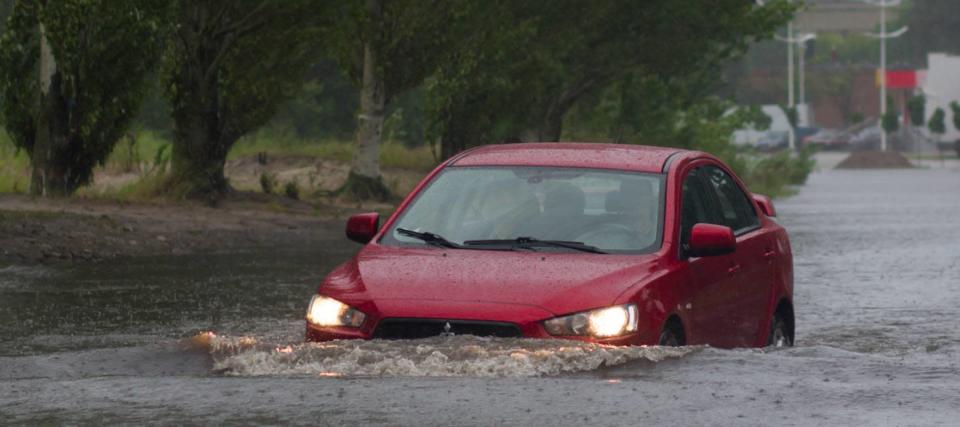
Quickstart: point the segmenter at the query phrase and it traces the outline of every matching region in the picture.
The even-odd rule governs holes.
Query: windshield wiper
[[[463,246],[494,246],[508,244],[526,248],[541,246],[560,247],[579,251],[600,254],[605,254],[606,252],[594,246],[588,245],[582,242],[551,240],[542,240],[530,237],[518,237],[514,239],[469,240],[463,242]]]
[[[463,248],[462,246],[450,241],[438,234],[427,232],[420,232],[403,228],[396,228],[396,231],[400,234],[418,239],[432,245],[450,248]]]

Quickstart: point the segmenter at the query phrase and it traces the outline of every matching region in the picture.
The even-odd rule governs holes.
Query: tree
[[[920,127],[924,125],[925,119],[925,105],[926,101],[924,95],[916,95],[908,99],[907,104],[907,110],[909,113],[911,124],[916,127]]]
[[[555,0],[548,9],[532,2],[486,1],[475,12],[465,5],[468,31],[451,31],[451,36],[461,40],[462,49],[429,80],[432,97],[433,135],[440,139],[444,158],[477,143],[527,139],[555,141],[560,139],[566,114],[584,99],[593,100],[610,88],[619,88],[623,91],[659,90],[666,84],[675,85],[713,73],[721,62],[744,51],[749,42],[769,36],[791,16],[794,6],[782,1],[768,2],[767,7],[757,7],[748,2],[734,0],[718,2],[698,0],[644,3],[621,0],[601,0],[595,1]],[[619,111],[618,127],[638,118],[628,111]],[[686,85],[691,96],[704,96],[705,85]],[[642,99],[644,93],[638,92],[634,96]],[[691,98],[677,100],[680,105]]]
[[[390,104],[398,95],[423,83],[449,53],[452,40],[446,33],[461,16],[459,5],[440,0],[366,0],[339,3],[335,29],[329,43],[330,50],[342,66],[360,87],[360,102],[356,138],[357,144],[347,181],[340,190],[341,194],[360,199],[372,198],[384,200],[391,196],[381,177],[379,159],[385,113]]]
[[[957,101],[952,101],[949,105],[950,109],[951,107],[953,125],[956,130],[960,131],[960,103],[956,102]]]
[[[537,16],[527,11],[528,3],[507,0],[465,1],[462,12],[466,18],[449,31],[450,36],[458,41],[459,48],[442,63],[426,83],[427,91],[428,140],[440,146],[440,158],[446,159],[469,147],[501,141],[515,141],[524,130],[538,123],[530,114],[531,101],[540,90],[542,66],[545,58],[537,44]],[[528,46],[520,50],[516,46]]]
[[[899,120],[897,112],[894,110],[890,110],[884,114],[881,119],[881,124],[883,129],[887,134],[891,134],[895,132],[899,129]]]
[[[904,25],[911,29],[901,38],[893,39],[888,47],[893,59],[907,60],[915,64],[926,64],[927,52],[941,52],[955,54],[960,54],[960,48],[956,41],[960,34],[960,3],[955,0],[925,0],[919,1],[905,2],[905,7],[900,16],[899,23],[887,28],[898,28]]]
[[[934,112],[931,117],[928,123],[928,128],[930,132],[936,135],[938,142],[942,136],[946,131],[945,120],[945,111],[941,108],[938,107]]]
[[[67,195],[90,181],[94,166],[104,161],[135,115],[145,90],[145,79],[160,55],[166,1],[148,0],[136,2],[115,2],[103,0],[63,0],[54,2],[23,0],[15,4],[0,45],[0,101],[6,129],[16,145],[31,155],[31,193],[46,195]]]
[[[172,165],[174,192],[191,197],[217,198],[230,189],[223,173],[226,157],[230,149],[240,137],[266,123],[273,115],[280,104],[294,95],[301,86],[307,68],[318,56],[324,10],[321,4],[304,0],[241,0],[225,2],[210,0],[177,0],[174,11],[176,24],[170,48],[165,59],[163,77],[174,123]]]
[[[543,36],[557,66],[544,68],[548,74],[543,95],[539,101],[541,121],[537,129],[538,139],[549,141],[560,140],[564,115],[581,98],[592,91],[616,82],[630,72],[639,71],[650,78],[679,80],[711,70],[718,75],[717,67],[727,59],[745,52],[750,42],[768,37],[791,17],[796,7],[784,1],[769,2],[762,8],[752,2],[737,0],[706,1],[697,0],[645,3],[622,0],[587,2],[571,0],[558,2],[546,12]]]

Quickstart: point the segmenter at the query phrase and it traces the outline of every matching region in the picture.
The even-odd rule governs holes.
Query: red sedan
[[[347,221],[347,237],[366,244],[354,257],[328,274],[310,303],[306,318],[306,339],[313,341],[354,338],[406,339],[448,334],[506,337],[564,338],[622,345],[682,345],[707,344],[718,347],[793,345],[792,255],[787,232],[771,218],[776,212],[768,197],[751,194],[727,166],[710,154],[661,147],[567,143],[529,143],[487,146],[466,151],[441,164],[420,183],[381,227],[377,213],[355,215]]]

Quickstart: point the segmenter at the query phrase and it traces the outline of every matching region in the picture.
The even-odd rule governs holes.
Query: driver
[[[482,192],[487,195],[479,208],[480,216],[486,220],[493,227],[488,238],[495,239],[507,239],[520,237],[515,234],[519,225],[540,214],[540,207],[536,197],[525,181],[517,179],[505,179],[491,183]]]
[[[659,205],[649,182],[630,180],[622,182],[619,190],[609,193],[606,200],[606,210],[617,217],[617,223],[628,226],[631,230],[636,230],[636,234],[628,237],[636,240],[640,245],[653,243],[656,238],[656,213]]]

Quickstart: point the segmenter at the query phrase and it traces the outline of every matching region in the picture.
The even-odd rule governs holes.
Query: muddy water
[[[239,423],[473,425],[479,424],[612,425],[667,423],[673,425],[953,425],[960,423],[960,213],[960,171],[947,169],[899,171],[831,171],[815,174],[798,196],[779,202],[780,220],[791,232],[796,262],[797,348],[777,351],[696,349],[612,348],[564,342],[443,337],[408,343],[356,342],[303,345],[301,315],[319,276],[357,248],[340,241],[318,241],[314,247],[223,256],[129,259],[115,265],[46,269],[0,266],[0,422],[104,423]]]

